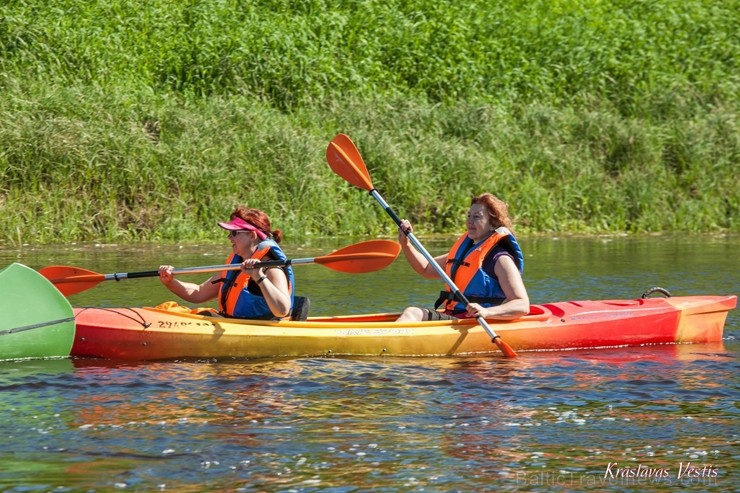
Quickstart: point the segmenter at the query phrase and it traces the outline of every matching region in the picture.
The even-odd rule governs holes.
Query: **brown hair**
[[[512,220],[511,219],[508,212],[508,204],[492,194],[488,193],[484,193],[476,197],[473,197],[470,205],[477,204],[483,205],[487,209],[493,225],[496,228],[503,226],[513,232]]]
[[[268,238],[273,239],[276,243],[280,243],[283,238],[282,231],[278,229],[272,231],[270,220],[266,213],[258,209],[250,208],[240,205],[231,213],[230,220],[238,217],[250,223],[266,234]]]

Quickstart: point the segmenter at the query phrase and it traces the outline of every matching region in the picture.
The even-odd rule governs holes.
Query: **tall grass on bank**
[[[663,95],[668,90],[709,103],[715,98],[737,96],[738,15],[734,2],[694,0],[607,1],[539,0],[436,2],[425,0],[345,1],[301,0],[148,0],[87,1],[83,0],[13,0],[0,7],[0,43],[5,74],[63,85],[92,85],[130,89],[139,87],[198,96],[246,94],[285,109],[346,94],[418,94],[434,102],[478,99],[568,104],[587,101],[595,95],[609,101],[623,114],[656,112],[656,106],[643,98]]]
[[[266,209],[277,226],[296,239],[320,235],[392,235],[394,226],[370,198],[334,175],[324,161],[325,145],[340,130],[355,139],[377,186],[396,210],[428,232],[459,232],[471,194],[490,191],[509,201],[520,232],[563,232],[738,231],[739,198],[735,169],[739,160],[738,106],[738,13],[729,2],[677,1],[546,2],[302,1],[171,0],[90,2],[78,0],[13,0],[0,6],[0,243],[138,240],[195,241],[214,237],[214,226],[239,202]]]
[[[739,194],[735,172],[739,147],[733,109],[717,108],[712,114],[660,123],[625,118],[607,109],[574,110],[535,105],[501,108],[484,104],[434,105],[422,100],[350,100],[303,108],[288,116],[268,105],[243,98],[209,98],[197,104],[152,96],[117,101],[102,93],[69,89],[60,89],[23,100],[17,92],[13,107],[0,106],[0,146],[3,163],[0,229],[4,242],[44,242],[86,240],[200,240],[214,236],[216,221],[223,219],[238,202],[266,209],[278,226],[295,239],[319,235],[391,235],[394,225],[368,194],[346,183],[329,169],[324,154],[328,142],[338,131],[346,131],[357,143],[375,184],[394,208],[429,232],[460,231],[471,194],[490,191],[509,201],[520,230],[531,232],[621,232],[738,230]]]

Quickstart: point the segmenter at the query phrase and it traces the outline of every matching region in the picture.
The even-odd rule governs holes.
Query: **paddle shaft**
[[[368,191],[392,218],[400,228],[401,220],[385,201],[375,188],[360,155],[351,139],[344,134],[339,134],[328,144],[326,156],[330,167],[340,176],[351,184]],[[410,231],[403,231],[413,245],[426,259],[433,267],[437,273],[445,282],[455,297],[467,306],[471,305],[467,299],[446,273],[415,237]],[[516,357],[516,352],[493,331],[481,315],[475,318],[506,357]]]
[[[363,273],[376,271],[384,268],[391,264],[399,255],[401,247],[397,242],[388,240],[371,240],[344,247],[330,254],[313,258],[274,260],[270,260],[256,263],[253,268],[263,268],[301,264],[316,263],[336,271],[347,273]],[[65,266],[49,266],[38,271],[53,283],[66,297],[89,289],[101,282],[109,280],[119,281],[123,279],[134,278],[155,277],[159,275],[159,270],[125,273],[102,274],[84,269]],[[221,265],[173,269],[173,274],[203,273],[208,272],[231,271],[240,269],[242,264],[227,264]]]
[[[437,273],[445,282],[456,298],[467,306],[471,303],[468,300],[455,284],[454,282],[418,240],[412,232],[403,230],[404,232],[413,245],[425,258],[430,263]],[[401,220],[398,216],[377,191],[374,187],[369,193],[380,204],[400,228]],[[495,344],[500,337],[496,334],[481,315],[476,317],[477,322],[481,325],[491,338]]]
[[[218,265],[193,267],[176,269],[171,270],[173,275],[203,273],[237,270],[241,268],[241,264],[224,264]],[[156,277],[160,275],[158,270],[136,272],[104,274],[104,280],[117,280],[150,277]],[[294,264],[301,264],[312,263],[316,260],[313,258],[306,258],[302,259],[294,259],[280,260],[260,262],[255,264],[253,268],[263,268],[279,266],[286,266]],[[73,276],[69,281],[75,281]],[[64,283],[64,280],[59,281]]]

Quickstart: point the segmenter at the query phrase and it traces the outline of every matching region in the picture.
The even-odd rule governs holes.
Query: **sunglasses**
[[[237,236],[238,234],[243,233],[247,233],[250,231],[244,230],[233,230],[228,232],[228,238],[233,238]]]

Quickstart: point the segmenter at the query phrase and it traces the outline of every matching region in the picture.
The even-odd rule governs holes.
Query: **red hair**
[[[513,231],[512,221],[509,215],[508,208],[508,204],[492,194],[488,193],[484,193],[471,199],[471,205],[476,204],[482,205],[486,208],[494,226],[496,228],[503,226],[512,231]]]
[[[280,243],[283,238],[282,231],[278,229],[272,231],[270,220],[266,213],[258,209],[250,208],[243,206],[237,206],[230,216],[231,219],[238,217],[250,223],[266,234],[269,238],[273,239],[276,243]]]

